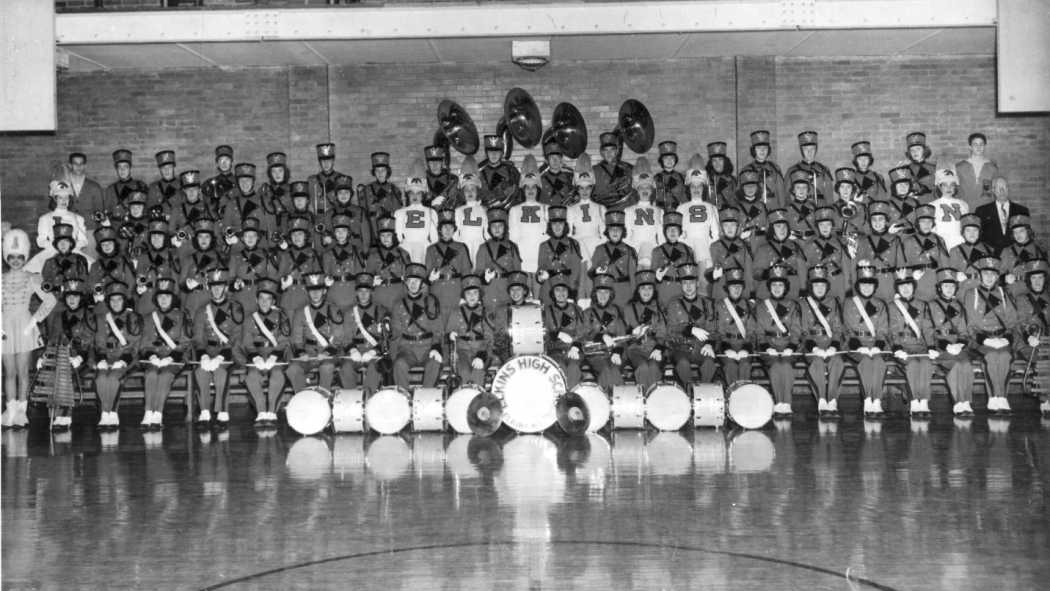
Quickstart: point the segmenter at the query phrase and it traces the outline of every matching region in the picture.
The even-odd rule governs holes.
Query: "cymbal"
[[[576,158],[586,150],[588,139],[586,125],[582,115],[576,107],[570,103],[564,102],[557,105],[552,116],[551,129],[555,140],[562,149],[567,158]]]
[[[464,108],[452,100],[446,99],[439,104],[438,111],[438,121],[441,131],[447,139],[450,146],[460,153],[474,155],[479,147],[479,138],[476,126]]]
[[[651,148],[655,137],[654,121],[644,104],[635,99],[629,99],[621,105],[618,119],[619,123],[618,128],[625,144],[633,151],[637,153],[645,153]]]
[[[583,398],[574,392],[568,392],[558,398],[556,403],[557,423],[567,435],[577,435],[585,432],[590,422],[590,414],[586,403]]]
[[[535,102],[528,92],[518,87],[511,89],[506,95],[504,105],[504,118],[511,134],[518,143],[527,148],[531,148],[539,142],[543,130],[540,112]]]
[[[477,395],[471,400],[467,410],[467,421],[473,433],[478,436],[487,437],[496,432],[502,424],[502,401],[491,393],[483,392]]]

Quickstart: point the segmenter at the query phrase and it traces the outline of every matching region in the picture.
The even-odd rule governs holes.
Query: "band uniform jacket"
[[[487,160],[479,165],[479,173],[481,177],[482,186],[479,192],[482,203],[488,208],[496,207],[504,209],[508,209],[522,200],[518,187],[520,179],[520,173],[512,162],[504,160],[494,165]]]
[[[334,243],[326,248],[321,256],[322,268],[323,272],[337,283],[353,284],[357,274],[364,270],[364,261],[362,257],[362,251],[355,245],[351,243],[342,244]],[[357,288],[351,287],[349,291],[353,291]]]
[[[462,276],[470,273],[472,269],[470,256],[466,246],[461,242],[451,240],[449,241],[438,241],[427,246],[424,260],[424,264],[428,272],[438,271],[439,276],[432,284],[441,282],[458,281]]]
[[[753,276],[758,297],[768,297],[768,290],[766,280],[772,267],[776,264],[788,267],[788,284],[787,296],[791,297],[798,293],[807,268],[805,256],[802,247],[798,242],[789,239],[780,241],[771,238],[759,246],[755,252],[752,268]]]
[[[926,304],[914,296],[911,300],[896,298],[887,304],[889,319],[891,347],[895,350],[903,350],[908,353],[924,353],[931,347],[933,342],[932,327],[929,321],[929,315]],[[901,303],[919,330],[918,334],[913,331],[904,316],[897,302]]]
[[[209,207],[213,211],[220,217],[224,215],[224,208],[226,204],[226,195],[238,185],[234,175],[232,168],[225,172],[221,172],[203,182],[200,187],[201,193]]]
[[[921,202],[911,193],[903,197],[892,197],[887,201],[894,206],[889,221],[890,225],[897,225],[905,227],[905,232],[914,230],[916,222],[916,210],[921,206]]]
[[[381,246],[374,247],[369,253],[365,265],[366,271],[381,279],[381,285],[390,285],[402,283],[405,268],[411,261],[409,254],[402,247],[395,245],[389,248]]]
[[[256,355],[266,360],[271,354],[279,361],[287,360],[291,342],[291,322],[284,310],[273,305],[268,312],[264,313],[260,310],[245,316],[235,350],[235,357],[239,363],[248,365]],[[256,316],[261,320],[263,324],[276,340],[276,344],[270,341],[259,327]]]
[[[689,194],[684,175],[676,170],[661,170],[653,176],[656,186],[654,194],[654,203],[665,211],[675,211],[683,203],[689,200]]]
[[[1050,336],[1050,293],[1045,290],[1041,293],[1034,293],[1026,289],[1024,292],[1015,297],[1019,320],[1017,328],[1017,345],[1026,345],[1026,337],[1034,335],[1045,339]]]
[[[820,299],[811,296],[800,298],[799,303],[801,313],[799,324],[801,345],[807,353],[815,348],[828,349],[830,346],[842,351],[843,345],[842,339],[843,335],[842,306],[840,300],[834,296],[829,294]],[[828,324],[831,334],[827,331],[814,310],[814,305],[819,310]]]
[[[769,208],[763,203],[759,197],[749,200],[739,191],[737,197],[733,205],[742,211],[743,215],[743,219],[739,222],[739,227],[738,236],[742,237],[746,231],[750,231],[752,239],[759,236],[764,236],[768,227],[767,215]]]
[[[812,268],[819,265],[823,266],[828,270],[831,295],[841,297],[852,288],[854,275],[854,265],[848,254],[846,246],[841,238],[834,233],[826,238],[818,234],[803,243],[803,252],[807,265]]]
[[[335,186],[337,178],[344,174],[338,171],[333,168],[330,172],[319,171],[309,176],[307,180],[310,199],[311,207],[316,207],[317,211],[323,211],[332,206],[336,200],[336,193]],[[353,186],[352,176],[350,182]]]
[[[115,335],[106,319],[106,315],[110,313],[108,308],[96,317],[95,350],[95,359],[99,361],[104,360],[111,364],[119,360],[123,361],[130,366],[137,358],[142,332],[142,317],[127,306],[119,313],[112,313],[114,323],[123,334],[126,342],[122,345]]]
[[[98,256],[87,277],[88,284],[94,288],[99,287],[105,288],[110,283],[116,281],[123,282],[131,291],[136,284],[136,274],[132,264],[119,250],[110,256]]]
[[[174,208],[181,188],[181,184],[177,175],[174,175],[172,179],[168,180],[161,178],[155,180],[149,185],[147,195],[147,211],[159,206],[162,212],[169,214]]]
[[[78,310],[70,310],[64,303],[56,307],[47,318],[47,344],[61,346],[68,345],[70,357],[80,356],[83,360],[85,365],[90,366],[93,362],[95,336],[97,332],[97,317],[91,307],[86,305],[82,296],[82,302]]]
[[[240,337],[245,316],[242,305],[230,297],[226,297],[222,302],[217,303],[212,300],[201,306],[194,312],[192,333],[193,337],[193,345],[197,359],[206,354],[212,357],[222,355],[226,361],[233,361],[233,350],[238,345],[237,341]],[[214,315],[215,325],[227,339],[225,343],[208,320],[208,313],[210,309]]]
[[[760,352],[770,348],[780,351],[789,348],[797,350],[800,341],[801,323],[801,312],[799,304],[795,299],[785,298],[778,300],[770,298],[757,301],[754,308],[754,334],[757,344],[757,348]],[[781,330],[774,320],[765,302],[771,303],[785,330]]]
[[[1010,293],[1000,286],[995,286],[989,289],[979,285],[966,291],[963,298],[963,302],[969,322],[971,336],[979,346],[986,338],[999,337],[1013,340],[1019,320],[1017,307]]]
[[[662,348],[666,328],[662,310],[661,310],[657,299],[655,295],[648,303],[643,303],[633,299],[622,307],[625,326],[625,334],[629,333],[640,326],[650,327],[642,338],[629,344],[626,348],[641,350],[647,357],[654,349]]]
[[[394,212],[405,205],[400,188],[390,182],[381,183],[377,180],[365,185],[359,197],[359,203],[366,213],[370,224],[372,238],[377,239],[377,223],[380,217],[388,216],[393,217]]]
[[[553,302],[543,308],[543,324],[545,335],[545,350],[550,354],[563,354],[568,352],[570,348],[574,346],[582,350],[582,342],[585,332],[585,322],[583,312],[578,305],[571,301],[567,301],[563,306]],[[564,343],[556,336],[563,331],[572,338],[572,343]]]
[[[199,289],[205,289],[205,278],[208,271],[220,268],[228,268],[228,262],[226,256],[216,249],[212,248],[204,251],[194,249],[180,263],[182,272],[181,279],[182,288],[189,292]],[[190,290],[185,281],[192,278],[200,284],[195,288]]]
[[[133,217],[129,215],[124,216],[117,225],[121,244],[121,250],[127,254],[130,260],[134,260],[148,245],[148,229],[149,219],[145,213],[138,217]]]
[[[147,287],[152,288],[154,282],[159,278],[179,278],[181,271],[181,263],[175,250],[169,247],[158,250],[150,246],[139,255],[133,264],[137,277],[145,280]],[[134,284],[128,287],[133,288]]]
[[[710,283],[715,281],[712,273],[714,268],[720,268],[724,270],[735,268],[743,269],[745,282],[744,291],[744,297],[753,292],[753,278],[752,273],[753,257],[750,243],[738,237],[730,239],[724,235],[712,243],[711,252],[712,261],[710,269],[705,269],[705,276]]]
[[[193,234],[192,224],[201,219],[210,219],[215,220],[218,216],[216,210],[208,204],[203,196],[198,196],[196,201],[190,202],[183,191],[176,200],[168,223],[173,235],[180,231],[186,232],[191,238]]]
[[[301,285],[305,274],[312,272],[318,272],[323,270],[323,264],[321,258],[313,248],[309,246],[297,247],[291,244],[287,250],[281,251],[277,259],[278,274],[280,278],[291,277],[294,285]]]
[[[483,277],[486,270],[491,270],[497,273],[497,278],[504,278],[509,272],[521,270],[522,259],[517,245],[508,239],[500,239],[490,238],[479,247],[475,261],[475,272]]]
[[[459,358],[479,358],[487,363],[490,357],[489,353],[493,348],[495,333],[496,329],[483,304],[479,303],[473,307],[461,303],[449,316],[445,328],[446,333],[455,332],[457,336],[456,345]]]
[[[102,206],[101,211],[108,214],[111,220],[119,219],[126,215],[128,210],[126,203],[131,193],[135,191],[148,192],[148,186],[141,181],[130,177],[126,180],[118,180],[106,187],[103,192]],[[94,212],[86,212],[88,216],[93,216]]]
[[[785,194],[790,197],[792,193],[791,178],[795,172],[800,170],[809,174],[811,179],[809,185],[812,193],[811,198],[815,200],[818,205],[830,204],[834,200],[833,179],[831,171],[823,163],[816,161],[812,162],[800,161],[788,168],[784,176],[787,180],[785,186]]]
[[[734,301],[727,297],[723,297],[712,301],[713,327],[711,331],[711,340],[715,343],[717,352],[722,353],[728,350],[751,352],[754,341],[752,331],[754,325],[753,310],[745,295],[738,299]],[[743,330],[737,324],[729,310],[729,306],[732,306],[740,320]]]
[[[67,278],[85,279],[89,276],[88,261],[83,255],[73,252],[63,254],[56,254],[45,261],[41,273],[42,282],[49,284],[55,289],[59,288]]]
[[[900,242],[898,236],[887,232],[877,234],[873,232],[858,237],[857,255],[855,261],[865,260],[875,267],[879,280],[878,294],[891,297],[894,290],[894,273],[899,264],[900,256]]]
[[[942,238],[934,233],[923,234],[918,233],[907,235],[900,239],[900,244],[898,266],[905,268],[910,272],[917,270],[923,271],[922,277],[918,279],[915,292],[915,297],[923,301],[927,301],[936,296],[936,270],[947,263],[949,257],[947,249]]]
[[[192,335],[192,328],[191,321],[184,309],[173,307],[164,313],[158,308],[142,315],[142,336],[140,342],[140,353],[142,359],[146,359],[155,354],[160,358],[171,357],[176,363],[187,359]],[[157,321],[176,346],[171,349],[160,335],[156,325]]]
[[[694,251],[686,244],[680,241],[675,243],[665,242],[655,247],[652,251],[651,258],[651,267],[654,269],[666,268],[668,272],[664,275],[663,282],[669,281],[674,282],[680,281],[678,274],[679,272],[678,265],[695,262]]]
[[[444,169],[438,174],[434,174],[427,170],[425,174],[428,188],[428,194],[424,199],[424,205],[431,207],[435,199],[440,196],[444,198],[440,205],[434,208],[436,210],[453,209],[463,204],[461,195],[458,190],[459,178],[446,169]]]
[[[592,305],[584,311],[584,327],[583,342],[602,342],[605,335],[612,337],[619,337],[627,334],[627,328],[622,310],[619,306],[611,302],[604,306],[598,305],[596,301],[592,301]],[[624,347],[620,345],[611,349],[608,353],[618,353],[622,355]]]
[[[802,202],[793,198],[786,208],[787,218],[792,235],[799,239],[804,239],[812,237],[816,234],[816,225],[813,214],[816,208],[813,202],[808,198]]]
[[[538,248],[537,262],[538,270],[548,272],[549,280],[564,275],[569,286],[571,298],[579,288],[581,275],[583,270],[581,249],[579,243],[571,237],[564,236],[560,238],[551,237],[541,243]]]
[[[323,300],[318,306],[311,303],[287,311],[291,322],[291,344],[294,357],[314,357],[340,354],[348,343],[347,324],[344,312],[333,302]],[[307,315],[312,319],[314,326],[327,343],[327,346],[317,339],[308,326]]]
[[[934,189],[936,167],[936,163],[924,161],[922,162],[910,162],[907,166],[911,169],[913,180],[913,188],[919,201],[924,204],[933,200],[935,196]]]
[[[938,297],[930,302],[927,307],[928,315],[932,329],[930,346],[944,352],[948,344],[962,343],[966,345],[969,341],[970,333],[966,311],[961,300],[954,297],[950,302]]]
[[[637,197],[632,188],[633,174],[633,167],[629,164],[619,160],[613,164],[602,161],[592,167],[595,183],[591,197],[593,201],[603,206],[609,211],[621,211],[633,204]]]
[[[227,202],[222,222],[223,228],[239,229],[244,220],[253,217],[259,220],[260,234],[260,243],[268,243],[272,235],[277,229],[277,212],[269,207],[261,193],[253,190],[250,194],[243,193],[239,187],[228,193]]]
[[[597,247],[592,255],[590,269],[595,271],[600,267],[607,267],[606,273],[612,276],[617,284],[631,283],[633,292],[633,282],[638,264],[637,252],[634,247],[622,241],[614,243],[607,241]]]
[[[344,314],[344,321],[347,332],[347,342],[349,346],[363,353],[373,349],[378,351],[382,348],[383,339],[391,336],[382,334],[390,321],[390,314],[388,310],[373,300],[366,306],[356,303],[349,311]],[[372,345],[364,335],[364,330],[376,341],[376,345]],[[358,325],[358,315],[361,319]]]
[[[665,332],[667,344],[671,349],[688,351],[694,353],[698,352],[703,343],[699,342],[692,334],[692,328],[699,328],[710,331],[713,325],[714,315],[714,302],[709,298],[699,294],[694,298],[690,299],[683,295],[676,298],[669,303],[666,310],[665,319],[666,328]]]
[[[367,218],[364,208],[351,204],[345,204],[338,203],[329,209],[329,213],[325,221],[326,232],[330,234],[334,233],[333,218],[340,215],[345,215],[350,218],[349,235],[349,241],[364,257],[373,244],[372,222]]]
[[[407,294],[397,301],[391,313],[391,324],[393,344],[397,347],[420,347],[425,346],[433,351],[442,352],[441,342],[444,336],[441,322],[440,305],[436,297],[422,292],[413,297]]]
[[[549,206],[553,205],[568,206],[575,202],[572,171],[563,167],[556,172],[548,168],[540,177],[541,184],[539,195],[537,199],[540,203]]]
[[[740,169],[738,176],[747,171],[753,171],[759,176],[760,185],[755,199],[770,208],[786,206],[789,197],[785,190],[785,178],[779,167],[775,162],[768,160],[760,162],[754,160]]]
[[[863,172],[855,171],[855,175],[858,185],[858,195],[862,202],[885,200],[889,197],[886,183],[884,177],[876,171],[870,169]]]
[[[1034,240],[1030,240],[1023,245],[1013,241],[999,253],[1000,263],[1000,271],[1004,274],[1013,274],[1017,279],[1022,280],[1024,276],[1021,267],[1026,263],[1033,260],[1048,260],[1048,252],[1034,241]],[[1014,284],[1019,288],[1023,284],[1023,280]]]
[[[286,180],[280,183],[273,182],[272,180],[267,180],[259,187],[258,192],[260,193],[264,209],[274,215],[275,221],[284,213],[292,209],[290,183]]]
[[[737,190],[737,180],[730,174],[725,174],[713,173],[709,168],[708,172],[709,184],[707,189],[713,189],[714,196],[710,196],[711,201],[719,208],[732,201]]]
[[[876,297],[866,298],[856,295],[844,299],[842,303],[842,312],[844,335],[846,339],[846,345],[849,350],[854,350],[860,347],[874,347],[880,350],[885,350],[890,329],[886,302]],[[856,302],[859,302],[871,320],[876,334],[872,335],[857,307]]]

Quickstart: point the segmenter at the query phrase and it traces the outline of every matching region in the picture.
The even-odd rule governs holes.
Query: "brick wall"
[[[400,178],[436,130],[436,107],[441,98],[452,97],[467,108],[483,133],[495,129],[506,90],[517,85],[529,90],[548,119],[556,102],[569,101],[580,107],[589,127],[591,156],[597,156],[597,134],[614,126],[618,105],[629,96],[644,101],[656,120],[658,139],[677,139],[683,162],[716,138],[728,141],[730,152],[746,160],[748,132],[763,126],[774,131],[776,156],[785,167],[798,159],[796,133],[813,127],[821,134],[820,158],[831,167],[848,162],[848,146],[859,138],[871,139],[880,171],[903,157],[903,134],[918,128],[927,132],[937,160],[953,162],[966,155],[965,138],[976,129],[989,135],[989,155],[997,160],[1010,178],[1016,197],[1032,206],[1041,227],[1050,221],[1050,205],[1042,195],[1050,176],[1050,118],[1046,116],[997,116],[995,112],[995,70],[993,57],[926,57],[922,58],[720,58],[661,62],[556,63],[532,74],[508,64],[476,65],[347,66],[327,68],[265,68],[233,70],[117,71],[102,73],[60,73],[58,81],[58,130],[55,134],[0,135],[0,182],[3,219],[26,228],[45,209],[48,167],[74,149],[88,153],[90,173],[104,184],[112,180],[110,152],[120,146],[135,151],[135,175],[148,181],[156,176],[153,154],[164,147],[177,150],[180,169],[194,167],[210,173],[214,146],[225,141],[235,146],[238,159],[262,163],[266,153],[280,148],[289,151],[294,179],[304,178],[316,168],[313,145],[330,138],[338,144],[337,167],[361,182],[368,179],[368,153],[381,149],[392,152],[396,178]]]

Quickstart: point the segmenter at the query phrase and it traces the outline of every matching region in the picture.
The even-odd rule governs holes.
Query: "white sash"
[[[272,347],[277,347],[278,343],[275,335],[266,326],[264,321],[257,311],[252,314],[253,321],[262,334],[270,343]]]
[[[314,338],[322,348],[326,348],[330,346],[328,340],[319,332],[314,323],[309,305],[306,305],[303,310],[307,326],[311,332]]]
[[[127,346],[127,340],[123,333],[117,325],[111,312],[107,312],[105,318],[110,330],[117,339],[122,347]]]
[[[354,319],[357,326],[362,336],[371,347],[377,347],[378,342],[366,329],[363,324],[360,311],[360,306],[355,305],[353,309]]]
[[[877,337],[875,328],[872,320],[865,310],[858,296],[853,296],[852,298],[853,302],[868,330],[872,338]]]
[[[921,338],[921,331],[913,319],[908,312],[906,306],[900,298],[894,298],[894,302],[909,327],[917,338]]]
[[[779,331],[786,334],[788,332],[785,326],[775,311],[775,307],[769,299],[766,299],[763,301],[771,318],[776,325]]]
[[[807,296],[806,300],[814,313],[816,318],[823,328],[829,338],[834,338],[829,323],[826,318],[820,310],[819,304],[816,303],[811,296]]]
[[[168,348],[173,350],[177,348],[176,344],[169,334],[162,328],[161,320],[157,311],[153,311],[151,315],[152,316],[152,320],[159,336],[165,343]]]
[[[729,298],[723,298],[724,304],[742,338],[747,338],[746,330],[743,322]]]
[[[210,328],[216,335],[221,343],[225,345],[229,343],[229,339],[220,329],[216,322],[212,304],[206,304],[206,315]]]

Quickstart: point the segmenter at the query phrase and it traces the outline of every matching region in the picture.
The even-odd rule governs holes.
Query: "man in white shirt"
[[[934,232],[943,239],[948,250],[963,242],[961,223],[962,216],[969,213],[969,205],[963,200],[957,197],[958,184],[956,176],[951,169],[941,169],[936,172],[935,183],[940,196],[930,203],[936,208]]]

